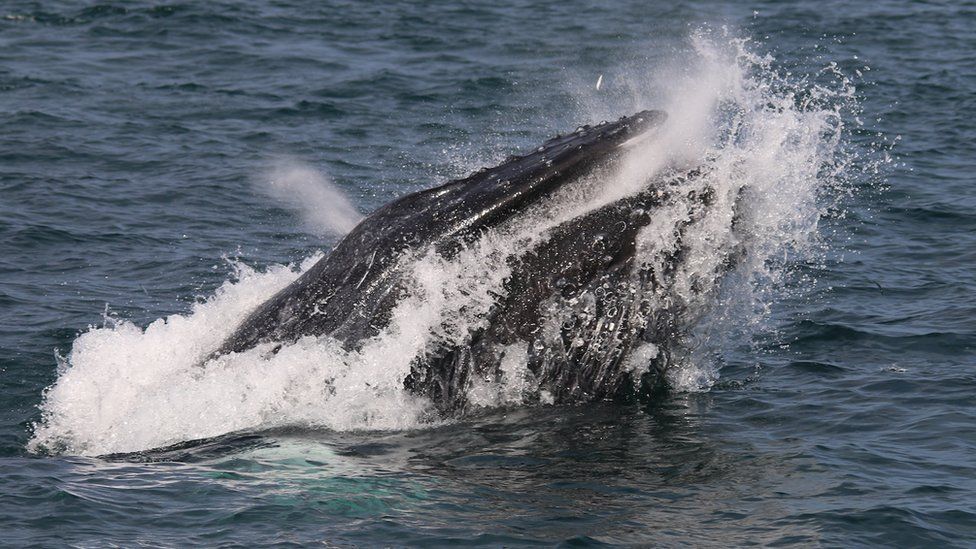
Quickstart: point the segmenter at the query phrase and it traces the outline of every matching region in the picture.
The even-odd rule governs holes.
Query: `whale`
[[[397,307],[412,295],[410,264],[425,256],[447,263],[466,260],[465,252],[488,240],[515,239],[492,256],[505,267],[505,277],[487,294],[490,303],[482,308],[463,338],[434,341],[411,361],[410,373],[403,380],[404,389],[429,400],[440,414],[457,414],[469,408],[472,386],[508,375],[507,364],[519,360],[534,389],[525,398],[560,403],[638,398],[661,387],[673,349],[687,327],[687,301],[667,296],[686,251],[680,244],[651,258],[641,257],[641,238],[646,238],[662,208],[680,198],[689,214],[670,230],[676,237],[706,211],[714,193],[705,185],[691,189],[679,183],[701,178],[701,171],[689,169],[651,177],[634,191],[559,215],[545,212],[548,204],[593,195],[636,148],[663,125],[668,116],[663,111],[647,110],[612,121],[583,127],[551,139],[531,151],[465,177],[399,197],[366,217],[305,273],[249,313],[209,358],[246,352],[259,346],[272,351],[305,337],[330,337],[352,351],[390,327]],[[535,234],[520,243],[507,229],[533,216],[549,221],[535,226]],[[463,270],[468,278],[489,277],[468,263]]]

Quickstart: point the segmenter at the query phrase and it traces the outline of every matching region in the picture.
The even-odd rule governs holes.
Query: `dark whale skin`
[[[436,349],[416,359],[404,386],[431,399],[437,409],[445,414],[465,409],[467,390],[475,379],[498,379],[501,347],[521,344],[527,349],[526,360],[539,388],[556,401],[596,400],[619,397],[640,384],[621,365],[632,349],[643,342],[668,340],[676,331],[680,311],[654,309],[638,296],[667,286],[669,272],[656,273],[635,261],[636,234],[647,225],[668,191],[652,184],[645,191],[611,203],[557,226],[540,246],[508,259],[513,274],[505,281],[505,292],[489,312],[488,327],[473,334],[467,344]],[[249,350],[262,343],[287,344],[305,336],[329,335],[351,349],[388,326],[392,309],[405,295],[400,262],[419,250],[432,249],[447,259],[486,233],[548,198],[564,186],[611,165],[625,154],[621,145],[661,124],[667,116],[661,111],[646,111],[553,138],[536,150],[470,176],[401,197],[368,215],[327,255],[295,281],[252,311],[211,357]],[[542,337],[546,317],[542,304],[560,303],[568,311],[583,298],[592,310],[562,324],[559,337]],[[644,386],[659,378],[666,362],[665,351],[645,373]],[[694,202],[706,206],[709,193],[702,193]]]

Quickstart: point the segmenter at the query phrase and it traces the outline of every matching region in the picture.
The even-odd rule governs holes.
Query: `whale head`
[[[672,198],[672,186],[653,179],[634,193],[589,205],[586,199],[626,157],[631,147],[667,119],[662,111],[643,112],[555,137],[529,153],[448,183],[400,197],[366,217],[323,259],[251,313],[212,357],[250,349],[263,343],[286,344],[306,336],[329,336],[352,350],[389,327],[397,306],[418,293],[411,266],[432,256],[443,265],[464,261],[465,277],[483,290],[460,288],[458,295],[482,292],[477,311],[469,307],[476,320],[458,336],[436,338],[414,357],[413,367],[403,383],[414,392],[429,398],[441,412],[464,409],[471,384],[500,377],[502,363],[517,354],[544,393],[559,401],[613,398],[660,374],[667,353],[661,344],[679,331],[680,307],[644,298],[667,290],[671,263],[680,261],[680,247],[652,262],[638,260],[639,234],[654,220],[656,210]],[[477,261],[460,253],[490,239],[501,243]],[[637,352],[659,366],[638,373],[628,362]],[[690,197],[690,215],[708,204],[710,197],[707,188]],[[697,175],[693,171],[671,177],[686,180]]]

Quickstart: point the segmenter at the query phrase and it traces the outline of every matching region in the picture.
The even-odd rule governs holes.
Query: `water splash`
[[[798,263],[821,261],[827,249],[819,236],[820,217],[853,187],[852,183],[884,162],[884,158],[860,155],[848,144],[849,124],[860,125],[855,85],[831,62],[814,75],[797,75],[777,68],[773,55],[757,53],[758,47],[748,39],[735,37],[729,29],[703,29],[691,34],[685,51],[648,72],[633,69],[614,78],[615,87],[628,91],[615,102],[630,104],[630,109],[661,108],[670,114],[666,123],[650,138],[634,143],[625,163],[598,195],[588,198],[594,208],[644,189],[648,180],[669,170],[699,169],[702,176],[679,183],[672,202],[664,204],[639,239],[640,258],[660,272],[665,269],[664,259],[680,251],[683,255],[665,300],[649,296],[656,307],[678,307],[689,312],[689,332],[677,348],[669,374],[672,387],[687,391],[706,390],[716,381],[721,355],[764,329],[773,303],[796,289],[785,286],[789,274]],[[603,97],[580,89],[584,110],[610,116],[620,105],[608,106]],[[704,192],[712,193],[713,203],[696,216],[693,199],[681,199]],[[737,267],[729,273],[723,266],[732,262]]]
[[[45,392],[42,418],[30,443],[30,450],[88,454],[133,451],[241,430],[300,425],[340,430],[412,428],[431,423],[430,404],[402,389],[413,359],[441,345],[465,345],[473,332],[481,328],[510,271],[505,258],[542,242],[557,224],[643,188],[647,181],[677,169],[699,168],[702,176],[675,184],[684,186],[660,210],[639,237],[639,258],[658,267],[680,247],[687,258],[673,274],[669,295],[651,296],[658,307],[678,301],[694,316],[693,344],[671,372],[671,384],[684,391],[706,388],[718,377],[715,365],[702,354],[721,352],[723,341],[761,323],[790,263],[814,253],[823,194],[843,183],[849,159],[844,153],[845,115],[853,105],[853,86],[841,77],[832,87],[777,73],[773,57],[755,54],[747,41],[700,31],[689,39],[691,55],[651,75],[633,74],[631,104],[614,105],[617,113],[650,107],[666,108],[670,121],[651,138],[631,144],[627,160],[617,173],[603,178],[580,195],[566,195],[483,238],[450,261],[419,249],[406,272],[412,292],[393,309],[391,325],[356,351],[347,350],[328,337],[306,337],[273,353],[265,346],[215,359],[203,367],[199,363],[228,336],[246,313],[292,281],[319,258],[314,257],[293,268],[280,266],[261,273],[240,265],[238,275],[188,313],[160,319],[143,329],[123,320],[91,329],[77,338],[56,383]],[[282,163],[271,178],[297,204],[307,205],[307,219],[324,231],[345,232],[359,219],[350,204],[326,189],[323,177],[306,167]],[[501,350],[501,377],[477,381],[467,390],[470,401],[481,406],[516,405],[527,398],[544,403],[552,398],[538,387],[526,365],[527,346],[513,345]],[[635,350],[623,366],[641,372],[662,350],[651,342]],[[704,211],[694,208],[688,192],[713,192],[713,204]],[[586,311],[554,307],[550,321],[558,325],[562,315]],[[720,276],[731,253],[737,258],[734,272]]]

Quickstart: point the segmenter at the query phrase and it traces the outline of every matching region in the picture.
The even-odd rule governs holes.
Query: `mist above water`
[[[320,235],[343,236],[358,224],[363,217],[342,191],[322,172],[307,164],[292,158],[280,158],[274,162],[272,167],[259,181],[259,187],[273,197],[300,214],[305,225],[312,231]]]

